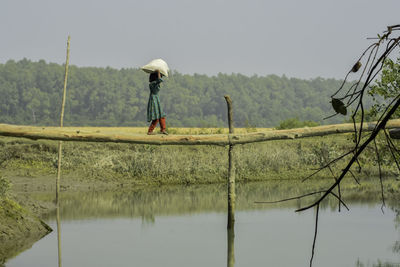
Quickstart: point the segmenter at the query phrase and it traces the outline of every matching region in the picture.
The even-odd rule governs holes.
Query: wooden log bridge
[[[27,126],[0,124],[0,136],[6,136],[26,138],[36,140],[40,139],[64,141],[99,142],[107,142],[156,145],[208,145],[229,146],[228,155],[229,159],[228,174],[228,239],[233,243],[234,236],[235,208],[235,174],[234,145],[277,140],[294,139],[344,133],[350,133],[354,131],[354,124],[350,123],[344,124],[327,125],[309,128],[309,127],[285,130],[273,130],[265,132],[261,132],[242,134],[234,134],[232,102],[229,96],[225,96],[228,108],[228,112],[229,134],[199,135],[161,135],[131,134],[125,130],[121,132],[121,128],[68,127],[50,127]],[[400,119],[389,121],[386,125],[386,129],[400,128]],[[363,123],[363,131],[372,131],[378,122]],[[228,255],[232,254],[233,248],[231,245],[228,249]]]
[[[165,145],[215,145],[222,146],[270,141],[275,140],[294,139],[344,133],[350,133],[354,131],[354,126],[351,122],[346,124],[339,124],[284,130],[273,130],[265,132],[259,132],[243,134],[224,134],[202,135],[160,135],[130,134],[125,131],[111,130],[88,127],[47,127],[0,124],[0,136],[4,136],[21,137],[36,140],[42,139],[66,141],[101,142],[129,143],[136,144]],[[400,119],[387,121],[386,129],[400,128]],[[372,131],[376,125],[376,122],[363,123],[363,131]]]

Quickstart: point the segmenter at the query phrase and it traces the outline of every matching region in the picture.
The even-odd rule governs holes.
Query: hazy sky
[[[10,59],[18,60],[25,57],[35,61],[43,59],[49,62],[64,63],[65,57],[67,35],[71,35],[71,49],[70,64],[81,66],[94,66],[122,68],[140,67],[155,58],[164,58],[171,68],[181,73],[214,75],[218,73],[241,73],[247,75],[285,74],[290,77],[313,78],[319,76],[327,78],[342,78],[366,46],[371,42],[367,37],[374,37],[389,25],[400,23],[400,0],[209,0],[111,0],[0,0],[0,62],[3,63]]]

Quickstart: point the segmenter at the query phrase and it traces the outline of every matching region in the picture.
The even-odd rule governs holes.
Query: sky
[[[342,79],[363,51],[371,42],[367,37],[375,37],[389,25],[400,24],[400,0],[217,0],[67,0],[0,0],[0,63],[5,63],[8,59],[19,60],[25,58],[35,61],[43,59],[47,62],[65,63],[67,36],[71,35],[70,65],[122,68],[137,68],[156,58],[163,58],[172,70],[187,74],[205,74],[211,76],[221,73],[240,73],[248,76],[257,75],[262,76],[273,74],[306,79],[312,79],[318,77]]]

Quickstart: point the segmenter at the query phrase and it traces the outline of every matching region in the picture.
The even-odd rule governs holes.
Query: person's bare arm
[[[158,79],[162,78],[161,77],[161,74],[159,70],[158,69],[156,70]]]

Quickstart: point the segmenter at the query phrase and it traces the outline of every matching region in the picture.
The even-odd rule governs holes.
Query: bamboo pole
[[[351,122],[346,124],[339,124],[283,130],[273,130],[265,132],[260,132],[244,134],[238,134],[190,135],[159,135],[131,134],[126,131],[116,129],[110,130],[105,127],[100,128],[90,127],[44,127],[0,124],[0,136],[5,136],[22,137],[36,140],[41,139],[67,141],[100,142],[130,143],[135,144],[166,145],[213,145],[226,146],[230,144],[241,144],[279,140],[283,140],[313,137],[344,133],[350,133],[354,132],[354,126]],[[396,119],[388,121],[385,128],[388,129],[400,128],[400,119]],[[376,125],[376,122],[363,123],[363,132],[372,131]]]
[[[70,45],[70,36],[68,36],[67,47],[66,63],[65,68],[64,84],[63,91],[62,103],[61,107],[60,120],[60,128],[64,127],[63,126],[64,111],[65,107],[66,95],[66,90],[68,74],[69,55]],[[60,180],[61,174],[61,170],[62,150],[62,140],[59,141],[58,150],[58,166],[57,170],[56,191],[56,203],[58,203],[59,199]]]
[[[58,251],[58,266],[60,267],[62,266],[61,257],[61,237],[60,214],[60,208],[59,203],[60,185],[61,169],[62,153],[62,142],[60,139],[58,147],[58,166],[57,170],[56,189],[56,209],[57,215],[56,213],[57,221],[57,229]],[[64,127],[63,126],[64,111],[65,107],[66,97],[66,90],[68,74],[69,55],[70,49],[70,36],[68,36],[67,45],[67,51],[66,58],[65,71],[62,102],[61,108],[60,121],[60,128]]]
[[[229,161],[228,178],[228,219],[227,228],[233,230],[235,221],[235,172],[234,149],[234,145],[229,141],[228,161]],[[229,136],[229,140],[231,135],[234,134],[233,116],[232,103],[231,99],[228,95],[224,95],[225,99],[227,103],[228,111]]]

